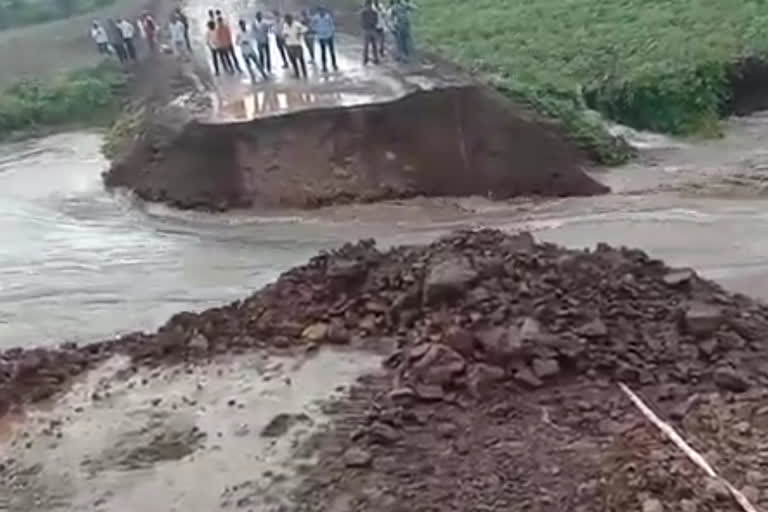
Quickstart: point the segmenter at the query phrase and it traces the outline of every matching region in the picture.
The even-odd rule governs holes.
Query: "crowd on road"
[[[276,47],[283,69],[292,69],[295,78],[307,78],[308,65],[315,65],[318,54],[323,74],[338,69],[336,50],[336,22],[330,10],[322,7],[316,7],[294,14],[275,10],[267,16],[258,11],[252,20],[240,19],[234,28],[226,19],[221,10],[209,9],[206,24],[206,44],[210,51],[214,73],[218,76],[223,72],[232,75],[246,70],[255,81],[257,72],[265,81],[271,77],[273,68],[272,47]],[[390,0],[386,7],[383,0],[366,0],[359,16],[363,38],[362,64],[379,64],[391,47],[392,56],[399,62],[408,62],[413,56],[410,16],[415,7],[410,0]],[[124,18],[93,22],[91,35],[100,53],[115,55],[122,63],[138,60],[137,39],[144,40],[149,54],[157,51],[160,28],[150,13],[145,11],[135,22]],[[181,9],[176,9],[167,23],[168,46],[162,45],[163,49],[183,58],[190,57],[192,50],[190,39],[190,21]]]
[[[160,48],[159,39],[160,28],[150,12],[145,12],[134,21],[124,18],[111,18],[104,21],[94,20],[90,32],[91,37],[96,44],[98,52],[105,55],[113,55],[122,63],[136,61],[139,56],[139,41],[143,41],[149,54],[153,54]],[[168,23],[168,31],[170,43],[170,50],[177,55],[191,54],[191,48],[189,19],[180,9],[176,9],[171,16]]]

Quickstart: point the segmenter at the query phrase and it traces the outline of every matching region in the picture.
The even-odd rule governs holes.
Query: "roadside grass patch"
[[[17,133],[53,126],[88,122],[111,113],[119,106],[119,95],[126,82],[125,73],[112,63],[106,62],[98,66],[70,72],[60,75],[49,81],[23,80],[0,92],[0,139],[8,138]]]
[[[0,30],[11,27],[42,23],[85,13],[114,4],[115,0],[0,0]]]
[[[484,76],[495,77],[490,81],[507,94],[561,120],[578,141],[586,146],[600,162],[617,163],[629,157],[629,147],[612,137],[586,109],[595,109],[607,118],[635,128],[680,135],[717,133],[717,122],[730,98],[729,70],[749,56],[763,57],[768,49],[768,2],[761,0],[726,2],[720,0],[506,0],[419,0],[415,32],[429,48]]]

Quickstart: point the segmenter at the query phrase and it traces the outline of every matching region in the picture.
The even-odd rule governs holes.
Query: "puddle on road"
[[[126,360],[116,358],[92,373],[56,403],[47,408],[30,411],[22,423],[4,425],[15,427],[14,441],[0,448],[0,510],[16,512],[88,510],[116,512],[128,511],[157,512],[200,510],[274,510],[288,494],[299,465],[313,462],[294,453],[304,439],[325,422],[319,404],[344,390],[358,375],[378,369],[378,357],[354,352],[323,351],[303,361],[255,354],[240,356],[201,367],[131,372]]]
[[[278,114],[312,108],[325,107],[347,107],[371,103],[372,95],[364,94],[340,92],[322,92],[260,90],[260,91],[234,98],[220,98],[215,104],[213,117],[220,122],[247,121]]]

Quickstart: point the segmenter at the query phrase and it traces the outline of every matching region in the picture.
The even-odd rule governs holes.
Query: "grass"
[[[415,31],[427,47],[485,76],[506,93],[562,120],[567,128],[603,162],[617,163],[627,158],[627,147],[607,134],[597,121],[586,112],[587,105],[611,119],[636,128],[675,134],[712,133],[729,93],[728,72],[735,63],[747,56],[763,56],[768,48],[768,3],[764,0],[743,0],[737,3],[717,0],[474,0],[419,0]]]
[[[89,12],[112,4],[116,0],[0,0],[0,29],[47,22]]]
[[[54,126],[89,122],[115,112],[120,103],[120,92],[127,81],[124,73],[113,63],[106,62],[98,66],[65,73],[47,81],[31,80],[22,80],[0,92],[0,139],[11,138],[21,132],[27,133]]]

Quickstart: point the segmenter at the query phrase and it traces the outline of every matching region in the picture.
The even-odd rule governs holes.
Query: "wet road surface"
[[[465,78],[423,61],[407,65],[397,64],[388,52],[380,65],[362,65],[363,46],[360,38],[341,33],[336,38],[338,71],[321,72],[319,44],[315,44],[316,60],[311,63],[307,48],[303,47],[308,70],[308,79],[295,79],[292,70],[283,66],[274,38],[270,36],[270,49],[273,68],[270,80],[264,80],[258,73],[253,81],[246,72],[232,76],[223,73],[209,84],[212,108],[199,114],[206,122],[225,123],[246,121],[267,116],[280,115],[300,110],[335,107],[346,107],[393,100],[411,92],[467,83]],[[213,71],[209,52],[203,43],[209,3],[201,0],[187,0],[184,11],[196,22],[191,31],[194,58],[200,67]],[[257,11],[263,11],[267,20],[272,22],[271,9],[264,8],[264,4],[253,1],[234,1],[217,5],[235,30],[238,19],[245,19],[250,26]],[[242,68],[244,62],[237,48],[236,50]],[[288,12],[287,2],[283,4],[283,13]]]
[[[0,475],[0,510],[11,512],[55,512],[64,511],[155,512],[237,510],[276,510],[286,499],[301,465],[312,464],[311,453],[298,453],[304,441],[328,420],[321,410],[322,402],[338,395],[362,373],[376,371],[381,362],[369,354],[323,351],[303,361],[259,354],[226,358],[201,368],[130,371],[127,362],[117,357],[88,375],[54,405],[27,411],[26,417],[0,419],[0,460],[4,462]]]

